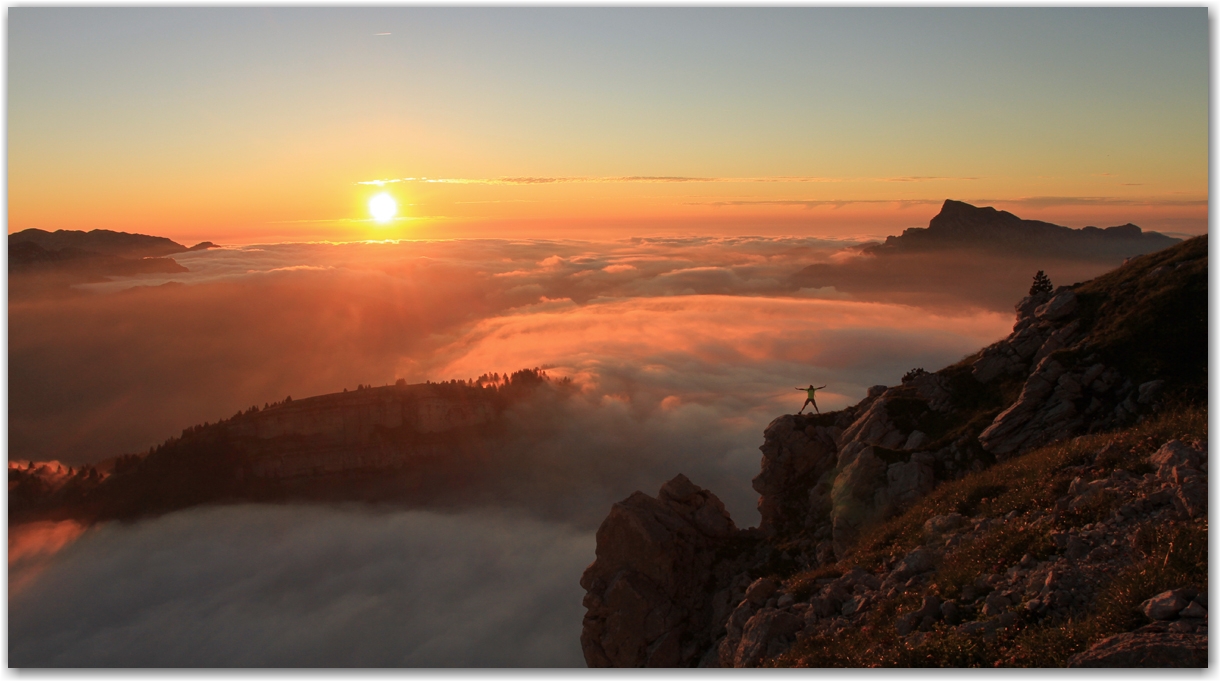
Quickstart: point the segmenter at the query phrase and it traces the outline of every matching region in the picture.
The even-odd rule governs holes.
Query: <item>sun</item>
[[[371,216],[378,222],[384,223],[389,221],[397,214],[397,202],[387,193],[383,192],[373,196],[369,201],[368,206]]]

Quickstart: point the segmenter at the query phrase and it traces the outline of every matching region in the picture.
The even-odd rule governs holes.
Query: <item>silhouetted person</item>
[[[805,407],[811,404],[814,406],[816,412],[820,415],[820,411],[816,405],[815,394],[817,390],[823,389],[827,386],[815,387],[810,384],[807,388],[794,388],[799,391],[807,391],[807,398],[798,414],[802,413]]]

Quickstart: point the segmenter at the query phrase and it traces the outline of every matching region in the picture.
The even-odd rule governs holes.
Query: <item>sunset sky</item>
[[[353,9],[82,9],[18,7],[9,9],[8,151],[9,229],[110,229],[224,243],[482,236],[596,239],[648,234],[883,235],[925,224],[948,197],[1076,227],[1134,222],[1148,229],[1195,234],[1207,231],[1208,31],[1206,8],[1106,9],[551,9],[399,8]],[[371,220],[367,202],[384,191],[398,203],[398,217],[383,224]]]

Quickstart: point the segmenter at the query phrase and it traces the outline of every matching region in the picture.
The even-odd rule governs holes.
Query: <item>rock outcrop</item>
[[[1035,220],[1024,220],[1010,213],[989,207],[978,207],[960,201],[946,200],[939,214],[932,219],[927,228],[909,228],[898,236],[891,236],[871,250],[877,253],[909,253],[968,247],[1010,253],[1086,257],[1096,257],[1118,254],[1126,256],[1150,252],[1170,247],[1180,241],[1156,232],[1145,232],[1133,224],[1104,228],[1090,227],[1075,229]]]
[[[718,498],[680,475],[664,484],[655,498],[639,492],[614,505],[597,532],[597,557],[580,579],[587,592],[583,603],[588,610],[580,639],[587,663],[592,667],[663,667],[694,666],[711,642],[709,632],[717,612],[709,595],[727,586],[731,566],[717,562],[717,553],[740,533]]]
[[[933,629],[966,637],[995,637],[1019,625],[1064,621],[1086,615],[1106,578],[1139,559],[1137,536],[1143,528],[1189,519],[1190,509],[1177,503],[1185,485],[1206,482],[1206,442],[1167,441],[1151,458],[1162,463],[1158,471],[1138,478],[1121,469],[1098,479],[1077,478],[1051,510],[1002,519],[951,514],[931,517],[923,526],[923,543],[875,572],[854,568],[799,588],[770,577],[749,578],[764,552],[732,541],[750,534],[736,529],[714,496],[680,476],[666,484],[656,498],[639,493],[616,505],[598,533],[598,558],[581,580],[588,592],[582,643],[590,666],[758,666],[784,653],[796,643],[813,637],[829,641],[848,628],[893,626],[893,634],[917,647]],[[1204,590],[1186,586],[1154,595],[1139,606],[1149,623],[1130,633],[1106,639],[1073,657],[1069,666],[1197,666],[1206,659],[1207,599]],[[1003,532],[1048,533],[1055,550],[1041,559],[1028,554],[1009,567],[981,575],[949,598],[942,597],[930,577],[957,550]],[[1100,495],[1107,495],[1118,509],[1100,521],[1076,525],[1061,519],[1079,509],[1094,507]],[[914,594],[916,606],[900,610],[890,624],[878,624],[873,615],[885,602]],[[1105,446],[1093,455],[1100,458],[1114,453]]]

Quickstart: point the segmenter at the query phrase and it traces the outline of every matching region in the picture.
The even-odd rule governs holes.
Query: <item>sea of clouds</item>
[[[939,369],[1008,333],[1013,313],[969,299],[947,306],[942,291],[923,305],[907,291],[902,303],[830,288],[802,289],[792,284],[793,274],[813,262],[851,262],[850,243],[810,238],[691,238],[607,242],[482,240],[344,244],[280,244],[215,249],[176,256],[189,273],[131,278],[79,287],[76,295],[9,300],[10,458],[85,463],[146,448],[193,424],[217,420],[254,404],[394,382],[459,379],[535,366],[573,380],[579,391],[568,399],[541,399],[513,405],[499,456],[501,483],[446,508],[384,509],[319,506],[236,506],[190,510],[132,524],[104,524],[78,533],[47,526],[51,549],[15,569],[10,535],[10,664],[21,666],[237,665],[242,666],[579,666],[580,572],[593,558],[593,532],[612,504],[638,489],[652,494],[677,472],[718,493],[740,527],[758,523],[750,480],[757,472],[762,429],[773,417],[797,410],[805,397],[795,386],[828,385],[818,398],[823,411],[856,403],[873,384],[895,384],[908,368]]]

